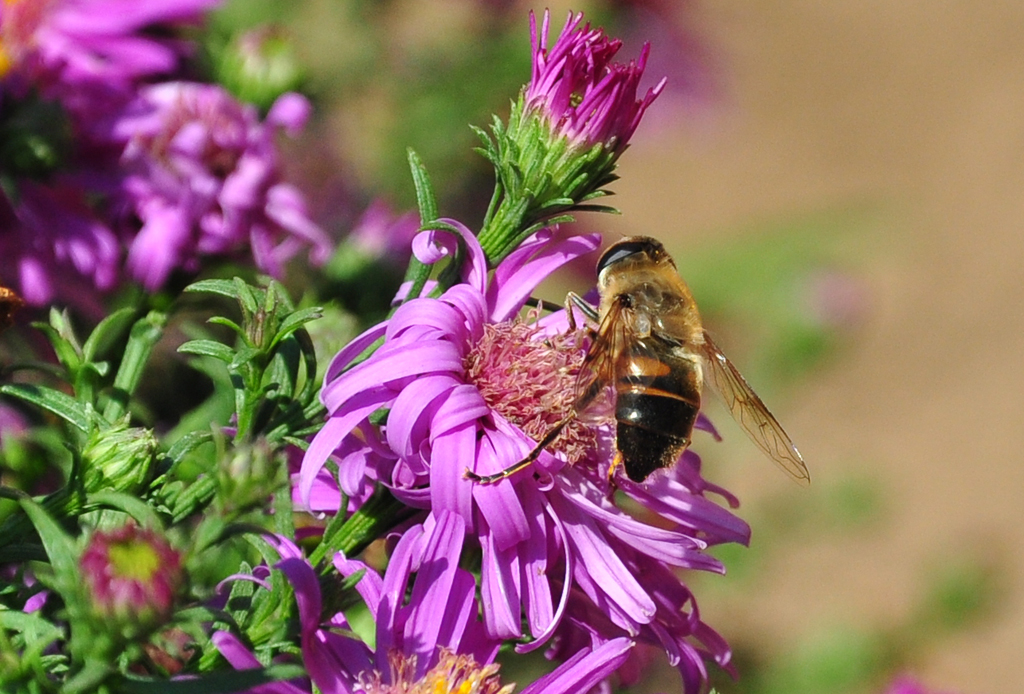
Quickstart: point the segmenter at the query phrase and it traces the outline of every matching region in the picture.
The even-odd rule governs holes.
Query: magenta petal
[[[433,372],[446,372],[461,373],[463,369],[462,358],[455,346],[448,342],[439,341],[435,342],[415,342],[411,344],[387,343],[379,349],[372,361],[363,362],[345,374],[345,378],[336,380],[324,386],[321,398],[330,412],[335,410],[359,393],[380,385],[410,376]]]
[[[453,618],[448,601],[454,584],[465,533],[465,524],[457,514],[440,512],[435,515],[437,523],[427,538],[423,554],[423,560],[417,572],[410,598],[410,610],[404,626],[405,653],[416,655],[416,679],[422,678],[435,659],[439,634],[445,621]]]
[[[337,415],[328,419],[324,426],[314,437],[303,457],[300,469],[299,484],[300,497],[308,507],[310,500],[310,493],[319,471],[344,438],[361,422],[370,414],[389,401],[394,396],[387,389],[379,388],[376,391],[365,393],[354,403]]]
[[[501,639],[512,639],[521,637],[520,601],[520,563],[515,548],[500,550],[495,546],[491,535],[487,533],[480,538],[483,552],[483,564],[481,568],[480,589],[485,623],[490,636]]]
[[[620,486],[625,493],[656,513],[685,527],[707,534],[709,543],[737,542],[746,545],[750,538],[750,527],[746,522],[706,498],[694,494],[669,475],[660,475],[642,485],[623,479]]]
[[[324,379],[325,384],[334,380],[347,368],[350,363],[368,347],[385,334],[388,322],[385,321],[370,328],[355,338],[335,355],[329,364]]]
[[[377,617],[376,667],[379,672],[389,672],[388,656],[393,650],[402,648],[403,644],[399,643],[398,636],[403,632],[402,611],[409,577],[412,571],[415,551],[423,539],[424,531],[422,526],[418,525],[405,532],[399,540],[391,556],[381,590],[381,599],[378,606]]]
[[[238,638],[228,632],[220,631],[211,635],[211,641],[232,667],[238,670],[244,670],[262,668],[263,664],[244,646]],[[274,682],[247,690],[248,694],[308,694],[308,691],[287,682]]]
[[[581,650],[551,673],[542,677],[524,689],[522,694],[573,694],[590,691],[608,677],[625,662],[635,644],[629,639],[620,637],[609,641],[593,649]]]
[[[435,512],[450,511],[458,514],[465,520],[470,531],[474,530],[472,491],[473,484],[464,477],[465,461],[471,460],[476,451],[477,427],[475,420],[471,420],[434,438],[432,442],[432,463],[430,471],[431,504]]]
[[[265,121],[271,125],[282,127],[289,136],[296,136],[305,125],[312,111],[312,106],[308,99],[302,95],[294,92],[288,92],[278,97],[267,114]]]
[[[414,256],[425,264],[433,264],[445,256],[454,257],[460,238],[469,254],[462,268],[462,277],[465,282],[482,294],[486,291],[487,260],[475,236],[466,226],[456,220],[444,218],[438,221],[453,227],[455,231],[447,229],[432,229],[424,231],[414,237],[412,245]]]
[[[491,319],[496,322],[507,320],[516,314],[540,282],[556,269],[569,261],[594,250],[600,243],[600,235],[594,234],[568,237],[550,244],[540,231],[537,240],[519,247],[496,268],[495,275],[488,292],[488,301],[491,307]]]
[[[389,321],[386,338],[391,341],[411,329],[419,330],[425,339],[448,340],[461,344],[467,342],[468,334],[464,316],[458,309],[443,302],[431,299],[413,299],[397,309]]]
[[[381,601],[383,590],[383,579],[376,572],[361,561],[348,559],[341,553],[337,553],[331,561],[342,576],[347,577],[361,571],[365,572],[355,586],[355,590],[360,594],[374,619],[377,619],[377,607]]]
[[[418,452],[417,448],[427,432],[428,418],[433,411],[432,404],[438,397],[450,391],[461,382],[447,374],[425,376],[414,381],[401,391],[391,407],[386,434],[388,444],[399,457],[411,460]]]
[[[601,594],[616,605],[636,624],[648,624],[655,614],[656,608],[649,595],[618,556],[609,550],[608,542],[594,521],[557,496],[553,496],[552,500],[565,524],[566,537],[578,557],[577,574],[584,572],[590,577],[600,593],[590,596],[600,605]]]
[[[496,546],[500,549],[505,549],[530,539],[529,525],[517,491],[508,479],[494,484],[474,484],[472,491],[478,509],[488,523]],[[491,474],[511,465],[529,452],[527,446],[521,449],[509,438],[500,434],[485,434],[479,442],[474,471],[480,474]],[[497,448],[504,449],[499,454]],[[531,495],[532,489],[525,494]]]
[[[321,596],[318,579],[312,567],[301,558],[289,557],[277,563],[276,567],[285,573],[289,581],[293,586],[299,613],[299,619],[304,633],[315,631],[320,626]]]

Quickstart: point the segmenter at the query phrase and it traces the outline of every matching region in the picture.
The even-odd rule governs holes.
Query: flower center
[[[541,439],[568,414],[576,399],[575,383],[585,355],[580,346],[580,332],[541,337],[537,326],[517,319],[499,324],[485,324],[482,338],[465,359],[468,380],[476,386],[488,405],[535,440]],[[566,425],[549,449],[562,453],[570,463],[577,463],[595,447],[596,438],[592,430],[576,418]]]
[[[386,683],[380,673],[361,677],[356,690],[365,694],[512,694],[515,684],[502,687],[499,675],[499,666],[495,664],[480,666],[471,655],[458,655],[446,649],[442,649],[438,663],[418,680],[414,680],[416,657],[393,652],[389,655],[390,681]]]
[[[113,575],[119,578],[145,582],[150,581],[159,568],[161,559],[154,547],[148,543],[136,541],[127,541],[111,545],[109,549],[109,559]]]

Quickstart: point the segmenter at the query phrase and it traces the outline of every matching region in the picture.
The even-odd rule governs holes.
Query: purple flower
[[[582,343],[567,334],[565,314],[555,314],[531,327],[515,318],[533,289],[551,270],[596,247],[596,236],[559,238],[546,229],[505,258],[488,282],[484,257],[474,237],[460,224],[449,222],[459,232],[468,256],[460,283],[437,298],[417,298],[402,305],[389,321],[368,331],[337,355],[328,370],[321,397],[331,415],[305,455],[299,479],[299,496],[308,499],[327,458],[338,448],[339,486],[351,496],[360,490],[346,487],[356,478],[381,482],[409,506],[458,515],[482,553],[481,588],[484,619],[488,634],[503,639],[532,637],[520,650],[537,647],[558,632],[582,628],[598,643],[623,636],[661,644],[682,672],[689,691],[699,688],[704,677],[703,654],[689,640],[701,641],[718,663],[728,663],[728,646],[699,619],[691,596],[668,567],[722,571],[721,565],[703,552],[707,545],[749,539],[747,525],[704,496],[704,491],[720,491],[700,479],[697,456],[690,454],[676,467],[642,485],[619,481],[623,492],[663,519],[668,529],[640,522],[615,506],[608,474],[611,426],[592,429],[576,421],[528,470],[493,485],[478,485],[464,478],[466,468],[486,476],[520,461],[572,404],[574,380],[584,354]],[[431,262],[456,248],[452,233],[436,231],[416,236],[413,249],[422,261]],[[367,439],[368,417],[379,409],[389,411],[380,435],[391,454],[353,455]],[[381,336],[384,343],[369,359],[345,372],[351,360]],[[594,611],[603,616],[599,623],[589,619]]]
[[[455,514],[441,514],[405,531],[396,544],[383,578],[364,563],[336,554],[333,564],[342,576],[365,572],[355,587],[365,603],[375,626],[374,647],[351,635],[352,628],[343,612],[328,616],[322,615],[323,603],[317,573],[290,541],[279,539],[275,542],[283,558],[278,565],[294,586],[299,612],[303,660],[312,682],[324,694],[407,692],[411,694],[431,694],[438,691],[474,691],[483,694],[504,694],[494,661],[501,642],[487,635],[480,620],[473,575],[458,566],[465,528],[461,519]],[[608,676],[626,657],[632,645],[626,638],[593,648],[584,648],[570,661],[525,689],[524,694],[558,694],[585,691]],[[235,668],[257,667],[257,661],[238,639],[225,631],[213,635],[213,641]],[[292,684],[277,684],[258,689],[263,694],[291,694],[304,690]]]
[[[610,62],[621,47],[621,41],[607,37],[601,29],[591,29],[589,23],[580,27],[583,15],[570,15],[554,46],[548,51],[549,12],[545,11],[539,35],[535,17],[531,12],[531,30],[533,59],[532,76],[526,92],[526,107],[540,112],[555,133],[585,147],[601,144],[618,151],[624,149],[647,108],[664,88],[664,78],[638,101],[637,89],[647,62],[650,45],[645,43],[637,60],[624,64]]]
[[[306,246],[311,247],[311,259],[318,264],[326,261],[330,243],[320,228],[309,219],[299,191],[283,181],[274,136],[278,128],[293,134],[301,129],[309,113],[309,103],[297,94],[285,94],[277,100],[263,123],[253,107],[239,103],[219,86],[174,81],[144,88],[112,127],[111,137],[125,145],[121,163],[128,170],[122,185],[126,207],[142,224],[130,242],[127,264],[133,276],[151,290],[161,287],[175,268],[194,273],[203,256],[232,254],[250,248],[259,269],[280,276],[284,263]]]
[[[16,204],[5,195],[0,195],[0,268],[4,278],[17,286],[19,293],[28,304],[45,306],[58,294],[69,296],[89,296],[93,292],[78,290],[85,288],[110,289],[117,282],[121,249],[115,234],[86,204],[83,190],[72,182],[59,179],[48,186],[25,180],[19,186],[19,199]]]
[[[371,258],[379,258],[402,265],[408,262],[410,244],[420,226],[418,214],[410,211],[397,216],[383,199],[377,199],[368,206],[346,239],[351,244],[365,256]]]
[[[58,100],[70,111],[81,119],[80,126],[89,127],[88,117],[122,103],[142,78],[170,72],[177,66],[181,46],[169,40],[141,33],[154,25],[194,20],[204,11],[218,4],[221,0],[21,0],[0,4],[0,76],[19,93],[31,88],[39,89],[45,97]]]

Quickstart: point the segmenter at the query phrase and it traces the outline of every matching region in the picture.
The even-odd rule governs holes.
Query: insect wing
[[[594,334],[575,384],[574,409],[580,419],[596,423],[606,419],[611,416],[614,409],[614,388],[617,368],[617,364],[630,340],[631,330],[630,324],[624,314],[626,310],[621,303],[615,302],[603,318]]]
[[[805,485],[810,484],[810,475],[801,455],[788,435],[736,368],[714,343],[705,330],[704,335],[704,355],[711,384],[722,398],[733,417],[757,447],[776,463],[779,467],[799,483]]]

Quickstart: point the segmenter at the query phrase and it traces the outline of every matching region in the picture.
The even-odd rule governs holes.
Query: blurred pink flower
[[[313,263],[325,263],[331,244],[322,230],[309,219],[300,191],[281,180],[281,168],[274,138],[277,129],[293,134],[303,128],[310,106],[304,98],[292,92],[279,97],[262,123],[254,107],[238,102],[219,86],[184,82],[168,82],[144,88],[112,126],[111,138],[124,144],[122,163],[127,171],[122,186],[126,209],[142,222],[136,235],[130,235],[127,265],[132,275],[152,291],[162,286],[174,269],[195,272],[202,257],[251,251],[258,269],[280,277],[285,262],[308,246]]]

